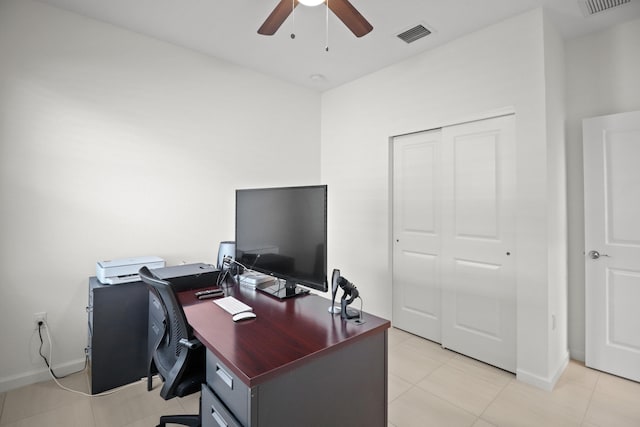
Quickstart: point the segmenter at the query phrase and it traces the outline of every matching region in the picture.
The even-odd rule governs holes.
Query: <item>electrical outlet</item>
[[[41,324],[41,321],[44,327],[46,324],[46,320],[47,314],[46,312],[37,312],[39,313],[34,313],[34,320],[35,330],[38,330],[40,322]]]

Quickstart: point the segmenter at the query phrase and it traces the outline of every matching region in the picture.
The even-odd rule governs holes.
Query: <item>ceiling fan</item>
[[[348,0],[280,0],[272,12],[258,30],[258,33],[262,35],[273,35],[279,28],[299,3],[309,6],[315,6],[326,2],[328,7],[357,37],[361,37],[369,33],[374,28]]]

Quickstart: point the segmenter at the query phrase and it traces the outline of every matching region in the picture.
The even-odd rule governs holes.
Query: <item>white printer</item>
[[[96,275],[98,280],[104,284],[118,284],[139,281],[140,279],[138,273],[139,269],[146,265],[149,269],[165,267],[165,262],[162,258],[155,256],[145,256],[139,257],[100,261],[96,262]]]

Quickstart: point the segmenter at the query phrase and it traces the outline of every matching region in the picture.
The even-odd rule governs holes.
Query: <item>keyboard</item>
[[[238,300],[232,296],[228,296],[212,301],[233,316],[234,315],[243,312],[249,311],[253,311],[252,307]]]

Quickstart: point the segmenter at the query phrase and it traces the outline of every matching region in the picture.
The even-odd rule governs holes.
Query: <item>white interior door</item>
[[[514,116],[507,116],[444,128],[442,136],[443,168],[443,184],[441,273],[443,290],[442,345],[461,353],[512,372],[516,369],[516,293],[514,244],[515,234],[515,165]]]
[[[395,326],[428,339],[440,342],[441,332],[441,297],[439,271],[440,241],[440,156],[441,132],[437,130],[393,138],[393,322]]]
[[[583,123],[585,209],[586,345],[586,366],[608,372],[640,382],[640,139],[640,111],[587,119]]]

